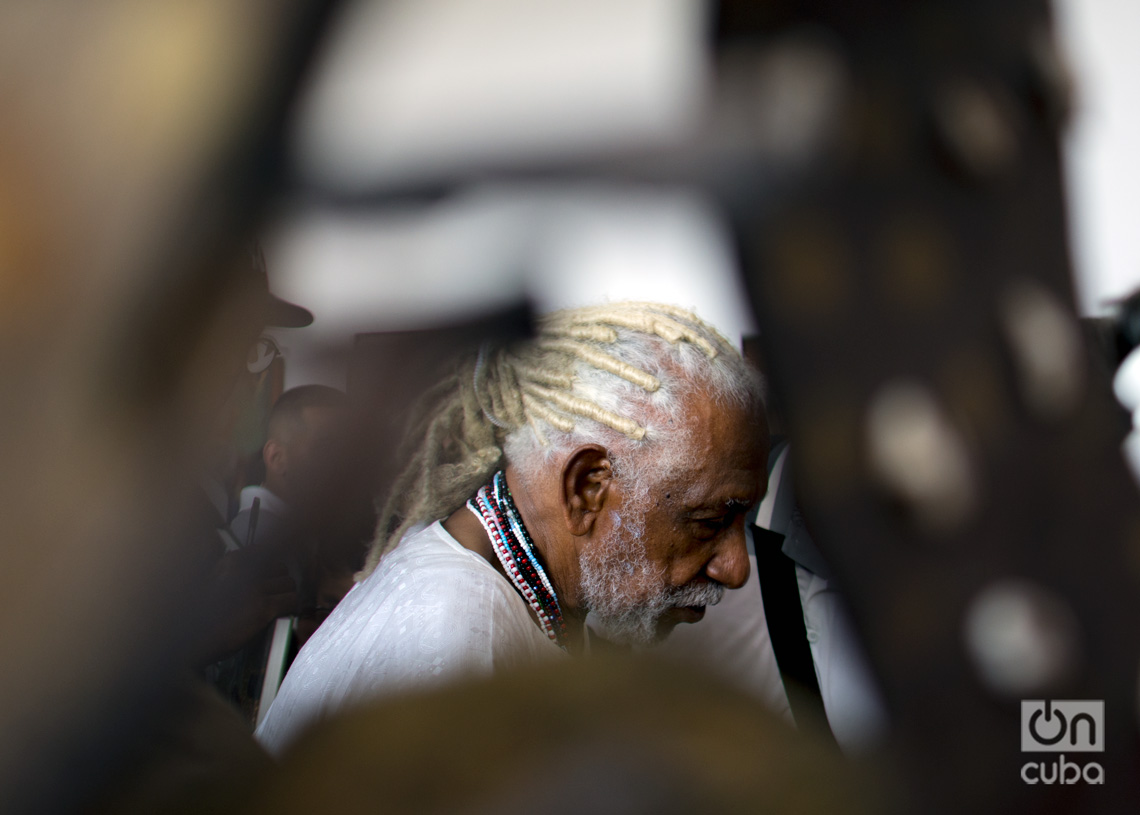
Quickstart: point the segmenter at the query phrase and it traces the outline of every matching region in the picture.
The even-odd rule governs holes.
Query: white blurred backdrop
[[[535,4],[529,0],[363,0],[345,16],[303,103],[294,141],[301,176],[356,189],[376,182],[429,184],[476,161],[548,159],[674,141],[699,123],[708,75],[703,29],[707,8],[690,0],[583,0]],[[580,184],[566,189],[532,184],[512,187],[481,185],[441,202],[373,212],[284,206],[266,241],[272,287],[279,295],[309,307],[317,318],[310,328],[275,333],[289,360],[286,386],[316,381],[343,386],[344,371],[329,350],[348,349],[355,332],[408,328],[484,310],[528,295],[541,310],[617,298],[654,299],[694,308],[733,340],[755,329],[734,272],[724,231],[713,208],[685,191]],[[1060,0],[1056,10],[1062,47],[1069,56],[1077,89],[1076,113],[1065,142],[1077,303],[1084,313],[1102,313],[1106,303],[1140,285],[1140,117],[1132,85],[1140,75],[1140,4],[1134,0]]]

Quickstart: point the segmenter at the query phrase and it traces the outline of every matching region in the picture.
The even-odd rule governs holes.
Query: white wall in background
[[[737,277],[736,264],[725,228],[714,210],[697,197],[681,193],[646,193],[620,189],[568,195],[551,208],[551,225],[540,248],[531,290],[539,310],[587,305],[606,300],[651,300],[691,308],[738,345],[741,336],[756,330],[745,290]]]
[[[699,115],[707,66],[703,34],[708,5],[694,0],[356,0],[346,5],[301,104],[293,145],[298,167],[304,176],[350,187],[445,177],[471,163],[547,159],[635,145],[670,137]]]
[[[1140,80],[1140,3],[1135,0],[1055,0],[1058,30],[1076,79],[1076,114],[1067,138],[1065,155],[1069,193],[1069,207],[1078,298],[1084,313],[1102,313],[1105,300],[1120,297],[1140,285]]]
[[[733,338],[752,327],[715,214],[681,194],[582,186],[570,189],[478,188],[441,204],[372,213],[286,212],[267,248],[274,291],[314,310],[314,327],[280,335],[297,376],[335,378],[316,346],[347,348],[354,332],[408,327],[495,307],[528,289],[540,308],[552,308],[604,299],[649,298],[693,307]],[[321,139],[347,139],[334,150],[317,151],[336,161],[359,161],[360,179],[444,171],[442,153],[465,144],[475,155],[502,142],[505,150],[532,150],[556,117],[542,105],[566,102],[583,149],[614,139],[646,140],[684,124],[706,79],[699,47],[702,14],[673,2],[556,4],[530,15],[562,15],[538,41],[525,36],[525,14],[516,26],[492,26],[492,15],[475,14],[475,1],[359,4],[364,13],[410,34],[388,52],[359,47],[369,39],[363,28],[348,26],[350,53],[325,65],[327,73],[357,68],[359,75],[310,98],[299,142],[304,156]],[[1104,302],[1140,285],[1140,0],[1056,0],[1058,31],[1076,78],[1077,104],[1065,151],[1078,304],[1085,313],[1101,313]],[[309,173],[352,179],[351,167],[306,165]],[[469,129],[481,111],[492,113],[490,130]],[[519,0],[494,0],[494,11],[527,6]],[[462,12],[450,23],[436,17],[445,6]],[[589,117],[607,120],[587,139]],[[380,83],[368,110],[369,82]],[[593,42],[588,53],[571,46],[572,42]],[[474,59],[489,48],[497,62]],[[496,94],[507,76],[511,93]],[[542,94],[554,82],[564,93]],[[328,128],[335,118],[347,129]]]
[[[273,331],[287,357],[287,386],[312,382],[337,385],[345,370],[322,371],[331,348],[349,349],[354,333],[427,327],[504,307],[527,295],[539,311],[625,299],[661,301],[693,309],[733,341],[755,330],[744,290],[737,279],[728,237],[715,211],[702,200],[683,191],[580,184],[561,187],[481,188],[435,205],[400,212],[350,213],[300,209],[285,215],[265,244],[273,292],[314,312],[310,328]]]

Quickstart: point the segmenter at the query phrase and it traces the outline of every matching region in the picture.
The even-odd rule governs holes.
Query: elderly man
[[[706,607],[746,581],[749,570],[743,527],[745,515],[763,489],[768,441],[759,378],[720,335],[688,311],[661,305],[628,303],[559,312],[544,320],[538,337],[522,347],[481,353],[433,391],[416,430],[420,442],[380,519],[378,540],[360,581],[300,653],[257,735],[270,750],[282,749],[303,725],[354,699],[450,677],[482,673],[585,649],[587,613],[609,640],[646,646],[665,637],[678,623],[700,621]]]

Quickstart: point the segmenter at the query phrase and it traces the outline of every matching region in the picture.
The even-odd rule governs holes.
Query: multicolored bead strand
[[[565,650],[566,629],[560,606],[552,585],[535,553],[532,539],[527,531],[507,486],[504,473],[498,470],[489,484],[484,485],[466,505],[479,519],[491,541],[493,549],[509,579],[534,611],[543,630],[550,639]]]

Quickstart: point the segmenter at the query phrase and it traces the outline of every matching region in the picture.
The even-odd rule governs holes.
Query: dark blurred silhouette
[[[276,400],[269,417],[263,455],[265,478],[262,484],[243,488],[238,511],[229,528],[239,544],[272,548],[285,553],[290,575],[298,585],[298,616],[309,616],[322,607],[322,582],[351,576],[359,564],[345,564],[337,551],[336,529],[321,529],[319,523],[329,515],[328,503],[342,510],[340,477],[349,445],[342,440],[348,418],[347,400],[343,392],[326,386],[308,385],[287,390]],[[259,504],[256,525],[250,525],[255,500]],[[356,543],[363,553],[363,537]],[[332,608],[326,603],[323,607],[325,613]]]
[[[270,622],[297,609],[297,592],[285,552],[268,547],[240,547],[227,528],[228,504],[225,487],[234,419],[242,407],[242,399],[250,394],[246,362],[249,347],[267,324],[307,325],[312,315],[269,294],[263,254],[256,247],[232,264],[232,274],[246,281],[247,298],[233,306],[244,319],[230,344],[216,346],[215,365],[231,383],[212,423],[212,446],[204,451],[205,466],[188,499],[194,511],[183,520],[179,538],[191,551],[195,568],[179,578],[190,593],[184,610],[192,629],[192,647],[182,673],[166,688],[166,699],[129,743],[130,759],[123,774],[112,777],[103,806],[111,810],[144,811],[165,807],[189,793],[214,796],[216,790],[240,787],[249,773],[257,772],[268,760],[250,736],[251,726],[203,678],[202,671],[215,680],[234,660],[217,662],[261,639]]]
[[[458,685],[430,693],[414,693],[353,708],[322,723],[298,741],[278,766],[264,776],[247,805],[249,812],[282,815],[320,810],[347,812],[506,814],[540,812],[552,815],[662,813],[874,813],[893,811],[882,766],[844,761],[822,743],[801,735],[743,694],[704,673],[639,658],[591,658],[503,672],[490,679]]]
[[[232,540],[241,548],[228,559],[267,565],[258,576],[265,582],[272,580],[282,595],[266,595],[265,587],[249,586],[249,595],[274,602],[264,605],[265,613],[254,616],[249,608],[240,609],[258,629],[236,652],[210,668],[211,682],[243,711],[251,727],[256,723],[268,680],[274,692],[280,671],[353,585],[353,574],[360,568],[374,522],[369,493],[362,488],[350,454],[357,431],[344,393],[328,386],[308,385],[287,390],[278,398],[269,414],[263,451],[264,481],[242,489],[238,511],[229,528]],[[270,625],[265,612],[289,618],[287,630]],[[281,665],[269,665],[270,658],[279,660]],[[275,652],[273,642],[284,637]]]

